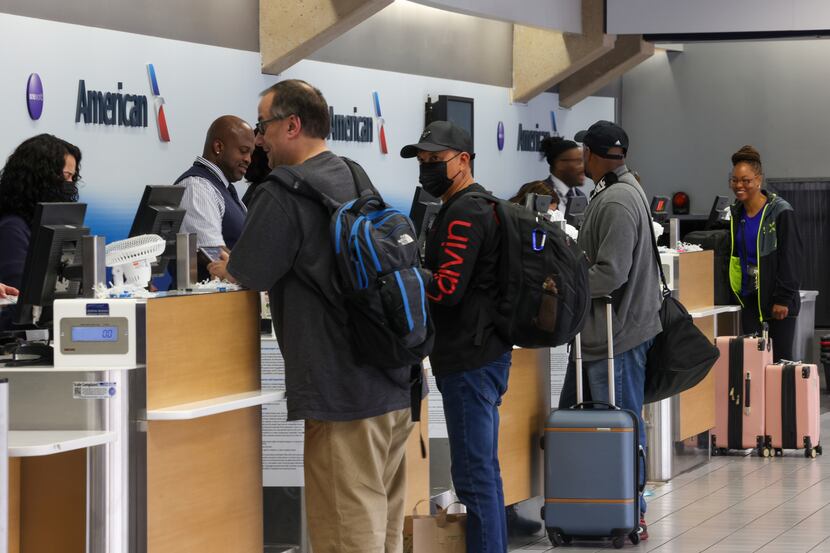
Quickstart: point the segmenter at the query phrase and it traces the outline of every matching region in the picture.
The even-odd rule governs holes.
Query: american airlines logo
[[[79,80],[75,118],[76,123],[124,127],[148,127],[148,107],[149,100],[146,95],[127,93],[122,82],[117,82],[117,91],[104,91],[87,89],[85,79]],[[147,64],[148,75],[151,88],[160,142],[170,142],[170,136],[164,110],[164,99],[160,94],[155,71],[153,64]],[[41,105],[42,103],[42,88],[41,90]]]
[[[154,64],[150,63],[147,66],[150,82],[152,94],[154,98],[155,110],[160,142],[170,142],[170,137],[164,110],[164,97],[160,95]]]

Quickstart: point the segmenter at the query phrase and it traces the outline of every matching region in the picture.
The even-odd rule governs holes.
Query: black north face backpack
[[[306,182],[300,173],[288,167],[280,167],[269,176],[292,191],[322,203],[331,213],[331,238],[338,269],[334,281],[348,312],[348,325],[354,354],[365,365],[381,369],[392,369],[417,365],[419,376],[421,363],[430,352],[434,341],[434,331],[425,290],[430,274],[421,268],[415,229],[410,219],[399,211],[387,205],[374,188],[362,167],[350,159],[341,158],[348,165],[359,194],[358,198],[342,204],[322,193]]]
[[[591,303],[588,280],[588,259],[582,250],[558,225],[547,220],[542,214],[485,193],[470,193],[493,203],[501,234],[499,274],[500,291],[497,309],[498,326],[503,337],[517,346],[528,348],[553,347],[568,343],[582,330]]]

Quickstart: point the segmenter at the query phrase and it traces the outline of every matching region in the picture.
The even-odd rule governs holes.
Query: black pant
[[[792,359],[797,316],[789,316],[782,320],[771,319],[766,321],[769,326],[769,335],[772,340],[773,354],[773,359],[777,361],[781,359],[799,361]],[[743,334],[761,333],[762,329],[758,308],[758,298],[755,296],[743,297],[744,307],[741,313],[742,329]]]

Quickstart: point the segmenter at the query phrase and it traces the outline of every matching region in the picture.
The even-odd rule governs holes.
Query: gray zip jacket
[[[657,262],[654,256],[651,240],[652,227],[644,192],[631,172],[624,164],[615,171],[619,182],[604,188],[604,179],[598,183],[597,190],[587,208],[583,225],[579,232],[578,243],[590,259],[589,284],[593,302],[582,333],[583,358],[587,361],[601,360],[607,357],[606,311],[604,297],[610,295],[614,298],[613,309],[614,354],[619,355],[654,337],[662,331],[659,310],[662,302]]]

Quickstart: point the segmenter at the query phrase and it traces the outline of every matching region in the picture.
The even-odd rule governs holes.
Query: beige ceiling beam
[[[563,81],[559,85],[559,102],[562,107],[569,108],[604,87],[653,55],[654,51],[654,45],[643,40],[641,35],[619,35],[613,49]]]
[[[268,74],[278,74],[290,67],[392,3],[393,0],[260,0],[259,10],[260,48],[262,60],[262,72]]]
[[[604,35],[604,0],[583,0],[581,9],[582,13],[582,34],[565,33],[521,25],[514,25],[513,48],[513,100],[519,102],[527,102],[532,98],[558,84],[611,50],[615,42],[615,35]]]

